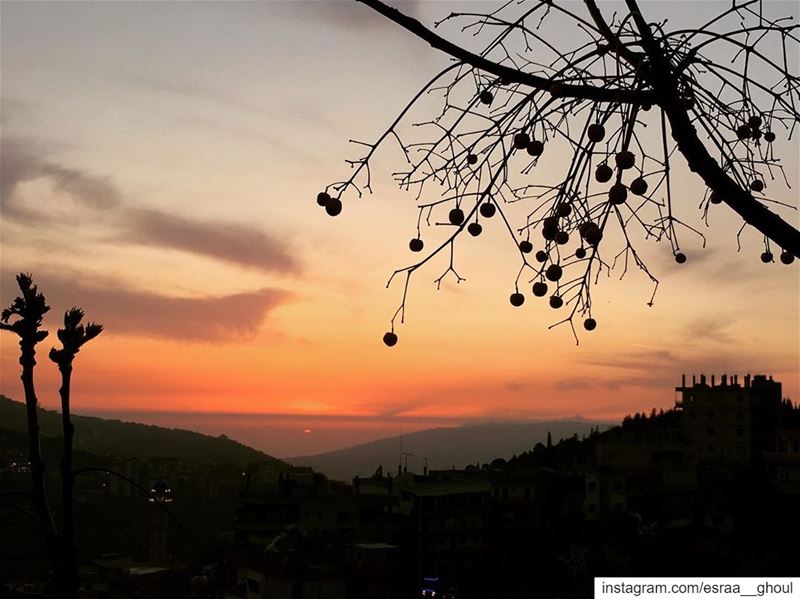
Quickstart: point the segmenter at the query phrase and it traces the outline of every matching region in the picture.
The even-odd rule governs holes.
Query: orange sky
[[[786,395],[799,399],[800,334],[798,265],[760,264],[758,235],[745,234],[741,253],[736,251],[737,218],[722,210],[712,215],[707,248],[686,236],[687,265],[676,266],[667,246],[643,242],[643,254],[662,283],[654,307],[647,307],[651,287],[640,273],[602,278],[593,295],[598,329],[576,344],[567,328],[547,329],[558,318],[532,296],[520,310],[507,303],[519,265],[497,229],[463,242],[459,250],[459,271],[467,282],[433,287],[442,264],[420,272],[412,287],[407,322],[399,328],[400,343],[389,351],[380,340],[400,299],[401,287],[384,288],[390,273],[411,261],[407,246],[417,221],[412,197],[397,190],[389,176],[402,159],[391,151],[380,154],[373,168],[375,195],[346,202],[343,215],[332,221],[313,202],[319,189],[349,173],[344,160],[360,152],[347,139],[372,139],[445,59],[361,7],[343,3],[2,3],[2,141],[3,145],[2,300],[5,306],[15,294],[10,278],[21,269],[32,272],[54,306],[47,324],[54,331],[60,313],[75,302],[107,330],[77,357],[74,404],[77,411],[222,412],[360,416],[409,421],[563,417],[618,418],[629,412],[671,406],[681,372],[769,373],[783,382]],[[20,398],[15,340],[8,333],[0,338],[0,393]],[[56,406],[56,371],[44,358],[50,339],[43,344],[38,374],[42,404]],[[679,194],[698,199],[704,191],[681,165],[674,183]],[[794,142],[781,144],[789,180],[797,183],[800,154]],[[448,8],[437,3],[404,5],[430,23]],[[702,227],[695,199],[680,205],[686,219]],[[796,190],[775,190],[776,197],[796,204]]]

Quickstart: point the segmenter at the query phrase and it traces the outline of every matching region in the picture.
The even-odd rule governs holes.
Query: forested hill
[[[254,462],[274,462],[277,466],[281,461],[264,453],[223,436],[214,437],[182,429],[173,429],[136,423],[87,416],[73,415],[73,423],[75,427],[75,450],[98,455],[110,455],[143,459],[162,457],[169,457],[191,462],[206,463],[229,463],[244,465]],[[23,432],[27,430],[25,404],[0,395],[0,430]],[[40,408],[39,413],[42,439],[61,437],[61,417],[59,412]],[[20,435],[12,433],[0,436],[3,443],[19,443]]]

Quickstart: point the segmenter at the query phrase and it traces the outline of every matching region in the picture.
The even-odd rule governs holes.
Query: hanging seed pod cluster
[[[412,192],[417,210],[406,237],[396,241],[409,247],[411,264],[395,271],[389,283],[400,277],[401,298],[383,342],[389,347],[398,343],[395,327],[404,320],[409,283],[418,270],[433,264],[438,253],[446,266],[436,285],[449,277],[462,281],[455,267],[460,243],[495,243],[503,234],[518,259],[518,275],[496,296],[521,311],[536,305],[555,314],[555,323],[592,332],[603,322],[592,306],[592,288],[600,273],[620,269],[622,277],[634,266],[653,282],[653,295],[645,300],[652,306],[658,281],[640,253],[640,244],[654,242],[679,265],[689,264],[705,245],[705,226],[717,211],[733,211],[763,244],[751,257],[766,264],[791,264],[800,253],[800,232],[783,216],[798,207],[779,200],[772,194],[788,187],[780,155],[800,118],[800,79],[791,62],[779,57],[798,54],[798,28],[774,2],[721,3],[708,22],[681,29],[656,11],[660,5],[626,0],[627,11],[614,12],[595,0],[568,6],[542,0],[511,3],[489,15],[451,13],[436,30],[376,0],[361,2],[455,60],[417,93],[374,143],[363,143],[367,154],[349,162],[353,169],[348,179],[330,184],[316,196],[318,205],[332,218],[341,215],[344,201],[372,192],[370,167],[376,151],[384,145],[399,145],[408,163],[394,175],[401,189]],[[439,34],[448,23],[455,26],[451,33],[471,31],[486,44],[479,52]],[[441,109],[408,123],[417,105],[430,106],[431,98],[441,101]],[[675,174],[688,175],[707,191],[689,196]],[[721,54],[727,57],[724,64],[712,60]]]

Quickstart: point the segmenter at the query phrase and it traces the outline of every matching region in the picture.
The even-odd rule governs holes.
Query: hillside
[[[73,423],[75,427],[75,450],[98,455],[114,455],[144,459],[160,457],[169,457],[201,463],[229,463],[244,465],[253,462],[273,462],[280,465],[280,460],[223,436],[213,437],[186,430],[165,428],[156,426],[87,416],[73,415]],[[0,395],[0,430],[10,431],[0,437],[6,443],[17,442],[21,437],[17,434],[27,430],[25,405]],[[39,414],[42,440],[61,437],[60,413],[52,410],[40,409]]]
[[[599,425],[601,431],[611,425],[605,423],[581,420],[557,420],[559,421],[489,423],[451,428],[438,428],[382,439],[340,450],[313,455],[287,458],[288,462],[300,466],[308,466],[334,479],[349,480],[356,475],[367,476],[373,474],[378,466],[383,466],[385,472],[395,472],[403,453],[414,454],[408,457],[409,470],[421,473],[424,463],[424,458],[428,458],[428,466],[433,469],[462,468],[470,464],[489,462],[498,457],[507,459],[532,449],[538,442],[545,443],[549,431],[554,443],[574,435],[583,436]]]

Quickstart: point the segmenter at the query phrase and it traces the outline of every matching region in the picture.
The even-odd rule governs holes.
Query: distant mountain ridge
[[[287,462],[299,466],[309,466],[331,478],[348,481],[355,476],[368,476],[374,473],[378,466],[382,466],[385,472],[396,472],[399,463],[405,463],[407,453],[409,469],[421,473],[426,458],[430,469],[462,468],[470,464],[490,462],[496,458],[508,458],[532,449],[538,443],[545,443],[550,432],[553,443],[576,434],[580,437],[589,434],[593,428],[600,427],[601,432],[614,424],[604,422],[574,419],[568,420],[518,422],[500,422],[470,425],[451,428],[436,428],[378,440],[339,450],[319,454],[286,458]]]
[[[75,450],[98,455],[111,455],[144,459],[167,457],[204,464],[226,462],[243,466],[253,462],[268,462],[280,465],[282,461],[224,436],[214,437],[183,429],[171,428],[73,414],[72,418],[75,429]],[[22,432],[27,430],[25,404],[0,395],[0,429]],[[62,437],[60,413],[56,411],[39,408],[39,417],[42,439]]]

